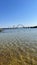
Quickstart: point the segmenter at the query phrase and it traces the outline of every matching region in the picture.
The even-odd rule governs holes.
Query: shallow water
[[[20,28],[18,29],[4,30],[4,31],[0,33],[0,65],[37,65],[37,28],[29,29]]]

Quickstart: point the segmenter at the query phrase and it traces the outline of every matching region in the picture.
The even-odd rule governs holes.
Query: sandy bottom
[[[37,65],[37,48],[33,47],[36,45],[32,46],[32,44],[30,45],[27,44],[29,43],[25,44],[26,43],[19,44],[19,42],[17,42],[17,44],[14,42],[9,42],[6,44],[7,43],[3,44],[0,44],[0,65]]]

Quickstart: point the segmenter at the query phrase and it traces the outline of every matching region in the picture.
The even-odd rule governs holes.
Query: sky
[[[32,26],[37,25],[37,0],[0,0],[0,27],[12,27],[13,25],[17,26],[15,25],[21,24],[25,26]]]

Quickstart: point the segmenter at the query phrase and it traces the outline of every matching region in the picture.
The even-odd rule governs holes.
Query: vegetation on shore
[[[37,28],[37,26],[26,27],[22,26],[24,27],[17,27],[5,28],[0,28],[0,32],[2,32],[4,30],[9,29],[13,29],[24,28]]]

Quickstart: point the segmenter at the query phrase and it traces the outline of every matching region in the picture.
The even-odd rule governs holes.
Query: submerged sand
[[[28,43],[24,43],[22,42],[21,43],[18,41],[16,42],[15,40],[13,43],[12,41],[8,41],[8,42],[6,41],[5,42],[0,42],[0,65],[37,65],[37,44],[34,44],[34,46],[32,45],[32,43],[28,44]],[[36,45],[36,48],[35,45]],[[7,42],[7,43],[6,43]],[[3,44],[2,44],[3,43]]]

